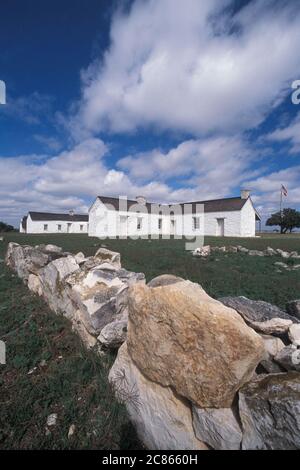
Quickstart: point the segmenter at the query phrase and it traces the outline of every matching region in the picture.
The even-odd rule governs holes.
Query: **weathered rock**
[[[231,408],[221,408],[217,409],[211,408],[204,409],[193,406],[192,408],[193,412],[193,422],[195,433],[197,438],[216,450],[239,450],[241,445],[242,438],[242,434],[240,426]]]
[[[285,345],[281,339],[273,336],[267,335],[261,335],[262,338],[264,343],[265,352],[269,354],[272,357],[276,356],[285,346]]]
[[[238,252],[245,253],[243,254],[248,254],[249,251],[250,250],[242,246],[237,246]]]
[[[261,257],[265,256],[263,251],[255,250],[249,250],[248,253],[249,256],[257,256]]]
[[[74,308],[71,300],[66,291],[64,281],[69,275],[79,270],[79,266],[73,256],[68,256],[66,257],[60,258],[53,261],[39,271],[39,279],[41,284],[43,295],[52,310],[53,310],[57,313],[61,313],[71,319],[74,313]]]
[[[86,261],[86,259],[84,253],[80,252],[78,252],[75,256],[75,258],[76,262],[80,265]]]
[[[298,300],[294,300],[287,303],[286,307],[287,311],[291,316],[295,317],[300,320],[300,299]]]
[[[153,288],[141,285],[137,285],[130,289],[129,300],[129,322],[127,343],[130,355],[141,371],[151,380],[175,389],[178,394],[184,396],[200,407],[230,407],[235,393],[241,385],[250,379],[263,354],[263,344],[261,338],[245,324],[241,317],[233,310],[225,307],[219,302],[209,297],[200,286],[189,281],[183,281],[171,285]]]
[[[28,288],[33,292],[39,295],[40,297],[42,294],[42,288],[40,280],[38,276],[33,274],[29,274],[28,281]]]
[[[285,263],[281,262],[275,262],[274,265],[280,268],[287,269],[290,267]]]
[[[211,253],[211,249],[210,245],[208,245],[200,248],[198,248],[193,252],[193,256],[206,257],[208,257]]]
[[[277,252],[282,258],[287,259],[290,257],[290,253],[280,249],[275,250],[277,251]]]
[[[47,265],[53,258],[52,254],[48,254],[41,251],[40,249],[25,245],[24,246],[14,243],[9,243],[7,251],[5,260],[7,265],[12,269],[17,272],[18,276],[25,281],[27,281],[30,273],[37,274],[41,268]]]
[[[145,283],[145,278],[143,274],[130,272],[123,269],[102,269],[98,266],[89,271],[85,270],[81,270],[73,274],[66,279],[66,283],[68,287],[67,292],[73,303],[81,312],[81,319],[89,333],[97,337],[105,326],[116,320],[118,315],[127,305],[127,290],[129,286],[139,282]]]
[[[227,252],[230,253],[237,253],[238,251],[237,247],[233,246],[227,246],[226,249]]]
[[[47,418],[47,426],[52,427],[50,426],[55,426],[57,423],[57,419],[58,417],[56,413],[52,413],[54,414],[50,414]]]
[[[274,360],[279,364],[286,370],[288,371],[293,370],[299,371],[300,373],[300,350],[298,350],[296,346],[292,345],[291,345],[284,348],[275,356]]]
[[[147,285],[152,288],[156,287],[169,285],[183,281],[184,279],[181,278],[173,275],[165,274],[157,277],[156,277],[150,281]]]
[[[239,392],[239,410],[243,428],[243,437],[242,448],[246,450],[291,450],[300,448],[300,374],[295,372],[280,374],[271,374],[260,378],[245,385]]]
[[[100,334],[97,339],[104,346],[110,349],[115,349],[120,347],[126,340],[127,334],[128,312],[126,311],[119,315],[118,315],[114,321],[108,324],[102,329]]]
[[[109,380],[112,385],[118,399],[125,404],[130,418],[135,426],[139,438],[149,450],[196,450],[207,449],[207,446],[197,439],[194,433],[192,422],[191,410],[188,404],[173,393],[171,389],[152,382],[143,375],[132,361],[127,351],[126,342],[119,349],[117,358],[109,374]]]
[[[48,245],[45,245],[44,251],[49,252],[56,253],[54,252],[58,253],[62,253],[62,248],[56,245],[50,244],[46,244]]]
[[[239,313],[250,326],[260,332],[267,334],[286,332],[290,324],[288,321],[296,323],[300,321],[285,312],[276,306],[263,301],[254,301],[242,296],[237,297],[224,297],[217,299],[225,305],[234,309]],[[279,320],[287,320],[287,323]]]
[[[94,257],[98,259],[98,264],[101,264],[101,262],[108,262],[111,264],[115,265],[116,267],[120,269],[121,267],[121,258],[120,253],[114,252],[109,250],[105,248],[99,248]]]
[[[265,251],[268,256],[273,256],[277,255],[277,254],[276,250],[270,247],[267,247]]]
[[[263,333],[267,335],[276,334],[282,334],[286,333],[289,329],[289,327],[293,324],[291,320],[287,320],[280,318],[271,318],[273,319],[263,322],[253,322],[249,323],[253,329],[254,329],[258,332],[259,332]]]
[[[300,346],[300,324],[292,324],[289,328],[288,334],[289,338],[294,345],[299,346]]]

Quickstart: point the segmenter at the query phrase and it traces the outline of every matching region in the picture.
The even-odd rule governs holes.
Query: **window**
[[[142,226],[143,219],[142,218],[138,218],[137,221],[137,230],[141,230]]]
[[[59,225],[57,226],[58,228],[59,233],[60,232],[62,228],[61,224],[57,224]]]
[[[200,218],[198,217],[193,217],[193,230],[199,230],[200,228]]]
[[[48,229],[48,224],[44,224],[44,231],[47,231]]]
[[[158,227],[160,231],[162,228],[162,220],[160,217],[158,220]]]
[[[84,226],[83,225],[80,225],[80,230],[82,233]]]

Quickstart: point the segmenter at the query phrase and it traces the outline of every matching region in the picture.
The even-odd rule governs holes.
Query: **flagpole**
[[[280,197],[280,216],[282,221],[282,215],[283,217],[282,210],[283,194],[283,192],[282,187],[281,186]]]

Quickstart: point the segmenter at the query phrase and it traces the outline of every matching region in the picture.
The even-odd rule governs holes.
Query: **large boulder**
[[[239,450],[241,445],[242,437],[241,427],[235,414],[231,408],[221,408],[217,409],[211,408],[204,409],[193,406],[193,423],[196,437],[207,444],[215,450]]]
[[[288,335],[290,340],[294,345],[299,346],[300,346],[300,325],[298,324],[292,324],[289,328]]]
[[[291,450],[300,448],[300,374],[296,372],[291,372],[280,374],[272,374],[261,377],[245,385],[239,392],[239,411],[243,428],[243,437],[242,448],[246,450]]]
[[[148,449],[153,450],[196,450],[207,449],[206,445],[196,438],[193,428],[191,410],[188,404],[174,393],[171,388],[164,387],[147,379],[138,369],[128,354],[126,342],[119,349],[117,358],[109,374],[109,380],[118,399],[125,404],[130,418],[135,426],[139,438]]]
[[[129,301],[128,350],[137,367],[151,380],[173,388],[178,394],[187,398],[200,407],[226,408],[231,406],[236,391],[251,378],[256,367],[263,355],[264,349],[260,336],[247,326],[238,313],[208,296],[200,286],[189,281],[184,281],[153,288],[139,284],[130,288]]]
[[[240,314],[249,325],[257,331],[266,334],[274,334],[272,333],[281,334],[287,332],[291,323],[296,323],[300,321],[295,318],[276,306],[263,301],[254,301],[242,296],[237,297],[224,297],[217,299],[225,305],[234,309]]]

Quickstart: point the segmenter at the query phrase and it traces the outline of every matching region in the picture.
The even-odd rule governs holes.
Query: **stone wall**
[[[59,247],[52,245],[24,246],[14,243],[9,243],[6,257],[6,264],[16,271],[31,291],[43,297],[54,312],[62,314],[71,320],[73,327],[88,347],[92,347],[98,344],[106,347],[115,348],[121,345],[126,338],[128,313],[127,298],[128,287],[136,283],[145,283],[144,275],[127,271],[121,267],[120,255],[101,247],[94,256],[86,258],[83,253],[73,254],[64,252]]]
[[[53,245],[25,246],[9,243],[6,259],[7,265],[14,269],[33,292],[44,297],[53,310],[68,317],[75,329],[88,347],[99,346],[120,349],[108,379],[117,398],[124,403],[141,441],[149,449],[168,450],[189,449],[193,450],[218,449],[300,449],[300,325],[299,300],[289,304],[287,312],[265,302],[250,300],[244,297],[225,297],[218,300],[211,298],[200,285],[171,275],[160,276],[145,284],[144,274],[131,273],[122,268],[119,254],[101,247],[94,256],[86,258],[82,253],[72,255]]]

